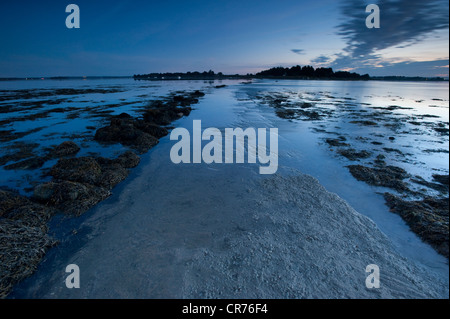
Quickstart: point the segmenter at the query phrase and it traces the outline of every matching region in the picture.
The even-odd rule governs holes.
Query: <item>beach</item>
[[[139,81],[121,79],[101,81],[3,83],[0,99],[2,110],[2,163],[3,185],[28,198],[45,209],[55,209],[37,225],[27,225],[40,228],[45,254],[40,255],[35,270],[15,285],[8,298],[427,298],[448,298],[448,83],[398,83],[362,81],[239,80],[219,81]],[[204,127],[278,128],[279,166],[276,175],[262,176],[255,164],[175,164],[170,161],[170,150],[174,143],[168,134],[175,126],[192,130],[193,120],[201,120]],[[51,183],[82,183],[95,199],[83,206],[83,197],[67,206],[67,202],[47,201]],[[69,289],[64,285],[65,266],[77,263],[82,275],[82,289]],[[365,286],[366,265],[378,264],[381,274],[381,289],[370,289]],[[67,173],[67,167],[75,163],[90,174]],[[133,139],[117,133],[115,126],[126,127]],[[34,87],[35,95],[24,95],[23,85]],[[69,141],[72,151],[53,156],[56,150],[66,150]],[[156,109],[166,110],[173,107],[177,110],[160,116]],[[413,211],[417,219],[401,212]]]

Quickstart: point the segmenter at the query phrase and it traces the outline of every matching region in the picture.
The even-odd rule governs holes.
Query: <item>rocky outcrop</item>
[[[425,241],[434,246],[437,251],[448,258],[449,256],[449,197],[439,199],[429,197],[419,201],[406,201],[397,196],[389,193],[385,193],[384,196],[387,204],[391,211],[392,212],[400,215],[407,223],[413,231],[417,234]]]
[[[0,298],[6,297],[13,285],[30,275],[34,272],[48,248],[56,244],[56,241],[48,236],[47,231],[48,231],[47,222],[54,213],[52,208],[33,202],[31,200],[12,191],[6,190],[0,190]]]
[[[348,166],[350,172],[357,180],[364,181],[369,184],[375,186],[379,186],[388,187],[400,191],[409,190],[403,181],[403,180],[409,176],[407,172],[401,168],[394,166],[386,166],[378,168],[373,168],[360,165],[352,165]]]

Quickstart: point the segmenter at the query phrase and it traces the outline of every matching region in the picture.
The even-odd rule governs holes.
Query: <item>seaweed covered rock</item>
[[[54,213],[53,209],[39,204],[32,201],[28,198],[13,191],[5,190],[0,190],[0,218],[4,218],[12,220],[21,220],[26,226],[35,227],[46,228],[46,223]]]
[[[112,118],[109,126],[103,127],[97,130],[94,138],[98,141],[105,142],[115,142],[132,147],[140,153],[144,153],[154,146],[158,143],[158,139],[148,133],[145,132],[138,128],[134,119],[130,115],[123,113],[118,116]]]
[[[425,241],[435,247],[437,251],[448,258],[449,256],[449,198],[434,198],[428,197],[420,201],[406,201],[390,193],[385,193],[384,196],[387,204],[391,212],[398,214],[405,220],[412,230],[417,234]]]
[[[122,154],[117,157],[118,158],[113,159],[101,157],[96,157],[95,159],[99,164],[101,166],[102,170],[111,166],[116,166],[118,165],[124,168],[131,168],[135,167],[139,164],[140,160],[140,157],[133,152],[131,151],[127,151]]]
[[[449,187],[449,175],[447,174],[448,175],[433,174],[432,176],[434,180],[442,185],[446,190],[448,193]]]
[[[176,107],[164,107],[160,108],[153,108],[146,110],[143,115],[144,121],[154,123],[158,125],[168,125],[175,120],[179,119],[180,117],[189,115],[192,109],[189,107],[178,108]]]
[[[140,157],[133,152],[131,151],[127,151],[115,158],[113,161],[125,168],[133,168],[137,166],[140,162]]]
[[[100,157],[85,157],[61,159],[51,169],[49,175],[53,176],[55,181],[68,181],[99,186],[111,189],[116,185],[122,181],[128,176],[129,172],[128,168],[132,168],[138,165],[140,160],[139,156],[131,151],[127,151],[115,159],[111,159]]]
[[[77,158],[64,158],[59,160],[56,165],[51,168],[49,175],[53,176],[56,180],[64,180],[83,183],[96,184],[102,173],[102,169],[98,163],[94,158],[90,157],[81,157]]]
[[[41,167],[42,167],[45,162],[45,159],[40,157],[34,157],[27,159],[8,165],[4,167],[7,170],[30,170],[37,169]]]
[[[146,122],[142,120],[136,120],[135,125],[136,128],[157,138],[160,138],[165,136],[168,135],[168,131],[166,128],[153,123]]]
[[[0,165],[4,165],[11,161],[11,162],[15,162],[26,159],[31,158],[36,156],[35,151],[34,151],[39,145],[38,143],[20,142],[16,142],[11,145],[3,148],[10,151],[0,157]]]
[[[132,146],[138,153],[143,154],[153,147],[157,144],[159,143],[158,139],[154,137],[147,133],[142,132],[136,139]]]
[[[358,151],[352,148],[347,148],[349,149],[342,149],[338,150],[338,153],[343,156],[350,160],[355,161],[359,159],[364,159],[370,157],[371,154],[368,152],[364,150],[360,151]]]
[[[197,90],[195,91],[190,94],[192,97],[196,97],[196,98],[205,96],[205,93],[201,91]]]
[[[189,105],[198,103],[198,99],[192,96],[176,95],[174,96],[173,97],[173,101],[177,103],[178,105],[183,106],[189,106]]]
[[[35,187],[33,195],[34,199],[44,204],[52,206],[61,211],[67,214],[76,215],[80,215],[92,207],[99,202],[105,199],[111,195],[110,191],[105,188],[88,184],[79,183],[79,182],[66,181],[52,182],[41,184]]]
[[[161,127],[168,125],[172,122],[184,116],[188,116],[193,109],[189,106],[199,102],[198,98],[206,94],[198,90],[193,92],[174,95],[165,100],[156,100],[151,102],[145,110],[141,119],[136,119],[126,113],[115,116],[111,118],[110,125],[101,128],[96,131],[94,139],[100,142],[120,143],[136,150],[141,154],[147,151],[158,143],[158,139],[168,134],[167,128]]]
[[[101,157],[97,157],[96,160],[101,167],[102,173],[98,180],[96,181],[96,185],[104,187],[108,189],[112,189],[116,185],[122,181],[128,176],[129,172],[128,168],[134,168],[139,164],[140,160],[139,156],[131,151],[127,151],[114,159],[110,159]]]
[[[34,272],[48,248],[56,244],[56,241],[47,236],[48,228],[46,223],[53,214],[54,210],[48,207],[33,202],[27,198],[11,191],[4,190],[0,190],[0,298],[6,297],[14,285]]]
[[[394,166],[386,166],[377,168],[373,168],[360,165],[350,165],[346,167],[348,167],[352,175],[358,180],[363,181],[371,185],[378,186],[388,187],[394,189],[398,191],[404,191],[409,189],[402,180],[410,176],[407,172],[401,168]]]
[[[38,185],[34,189],[33,198],[39,202],[69,214],[80,215],[97,203],[111,195],[110,190],[128,176],[129,172],[128,168],[136,167],[139,163],[140,157],[131,151],[127,151],[114,159],[110,159],[101,157],[85,157],[61,159],[51,169],[49,174],[54,177],[52,181]]]
[[[75,155],[80,151],[80,147],[77,144],[72,141],[66,141],[50,149],[48,156],[50,158],[59,158],[67,156],[71,156]]]
[[[337,147],[342,146],[350,146],[349,144],[344,142],[346,140],[345,137],[340,138],[334,139],[328,138],[324,141],[331,146]]]
[[[29,226],[21,220],[13,220],[0,218],[0,245],[1,249],[0,276],[0,298],[5,298],[10,292],[13,286],[20,281],[29,276],[34,272],[48,249],[58,243],[48,236],[46,231],[39,227]]]

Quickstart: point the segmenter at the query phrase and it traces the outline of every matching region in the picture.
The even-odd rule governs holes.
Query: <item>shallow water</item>
[[[122,98],[137,102],[114,109],[114,114],[137,111],[145,101],[179,90],[204,89],[207,94],[194,109],[190,116],[177,121],[172,124],[192,131],[192,120],[202,119],[202,127],[231,128],[264,128],[277,127],[279,136],[279,173],[285,175],[294,174],[298,170],[317,178],[326,189],[339,195],[360,213],[371,218],[388,237],[399,252],[421,267],[448,282],[448,261],[414,235],[398,215],[390,213],[381,194],[388,189],[370,186],[353,178],[345,166],[355,163],[335,153],[323,140],[335,136],[344,136],[354,149],[371,151],[372,156],[358,162],[369,163],[384,147],[395,148],[408,156],[399,156],[398,152],[384,152],[387,163],[404,168],[410,173],[429,180],[433,173],[448,174],[448,135],[442,135],[433,130],[435,123],[448,123],[448,83],[415,83],[320,81],[279,81],[259,80],[245,85],[237,81],[226,81],[227,88],[214,89],[215,84],[202,82],[135,82],[128,79],[91,83],[87,81],[51,83],[50,86],[71,87],[78,86],[117,87],[125,91],[110,94],[74,97],[78,105],[119,103]],[[124,258],[136,258],[137,277],[151,271],[167,277],[167,290],[180,279],[171,273],[170,258],[162,257],[164,248],[173,247],[183,242],[182,232],[191,227],[197,231],[202,227],[188,224],[198,219],[189,219],[182,212],[198,213],[205,220],[215,220],[214,212],[225,214],[224,209],[239,211],[239,200],[262,177],[257,173],[259,164],[188,164],[174,165],[169,158],[170,147],[175,143],[167,136],[161,140],[159,145],[143,157],[141,165],[133,171],[132,176],[113,191],[114,195],[78,219],[54,218],[52,230],[62,241],[60,246],[51,250],[37,273],[18,286],[12,297],[71,297],[65,290],[52,290],[64,276],[61,266],[79,260],[91,273],[90,296],[96,296],[96,286],[104,288],[104,282],[111,281],[120,274],[133,272]],[[289,120],[277,116],[273,107],[263,98],[275,94],[283,94],[290,102],[303,101],[319,104],[331,112],[329,116],[313,121],[298,119]],[[102,124],[102,120],[81,116],[77,121],[67,120],[59,126],[51,124],[62,120],[58,115],[35,124],[50,127],[22,138],[28,141],[36,141],[42,145],[58,144],[65,136],[54,135],[54,139],[46,142],[45,134],[64,128],[65,133],[84,132],[85,126]],[[362,111],[375,112],[392,105],[407,107],[384,115],[383,121],[397,126],[360,126],[349,121],[366,117]],[[90,152],[111,154],[120,151],[122,147],[104,148],[85,138],[81,155]],[[3,171],[8,186],[23,185],[24,172]],[[157,242],[154,249],[148,247],[156,237],[148,235],[147,231],[160,232],[170,231],[169,242]],[[190,245],[197,245],[209,240],[211,230],[206,229],[194,236],[189,236]],[[0,83],[4,89],[19,88],[23,83]],[[419,126],[409,123],[412,117],[425,123]],[[25,130],[29,128],[25,122],[13,128]],[[153,297],[168,296],[162,292],[154,291]],[[96,266],[104,275],[94,276]],[[122,211],[114,208],[130,207],[132,211]],[[164,202],[169,207],[174,211],[164,212]],[[133,295],[139,295],[139,288],[133,287]],[[155,207],[146,207],[146,202],[151,202]],[[140,248],[145,252],[145,257],[139,255]],[[426,193],[435,194],[433,190],[427,188]],[[165,216],[175,218],[179,220],[166,220]],[[421,117],[421,115],[433,115],[439,117]],[[42,80],[38,85],[47,88]],[[180,225],[167,227],[171,222]],[[143,259],[148,266],[142,269]],[[77,229],[77,235],[72,234],[72,229]],[[432,149],[440,152],[423,152]],[[373,141],[384,144],[375,145]]]

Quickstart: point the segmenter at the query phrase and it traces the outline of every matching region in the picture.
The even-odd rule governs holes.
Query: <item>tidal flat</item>
[[[388,82],[306,81],[255,80],[251,82],[231,81],[166,81],[150,82],[122,79],[95,81],[27,81],[1,84],[0,97],[0,172],[2,176],[1,246],[3,258],[11,259],[27,244],[31,255],[1,269],[2,294],[13,298],[90,297],[187,297],[346,298],[371,297],[375,298],[448,297],[448,83],[395,83],[395,88]],[[176,165],[170,162],[170,131],[175,127],[192,128],[192,121],[198,119],[207,126],[222,129],[230,127],[279,128],[279,171],[273,176],[264,179],[251,164]],[[406,286],[387,285],[384,291],[372,294],[364,285],[364,264],[377,263],[393,268],[388,275],[394,278],[405,276]],[[59,268],[77,259],[89,273],[89,288],[74,294],[61,285]],[[110,281],[132,273],[121,292],[118,286],[105,295],[99,287],[106,287]],[[331,275],[322,277],[323,287],[314,289],[319,274],[337,274],[338,269],[349,277],[340,284]],[[103,267],[104,274],[94,274],[96,262]],[[10,232],[17,238],[14,245],[8,244]],[[117,246],[124,235],[129,246]],[[322,205],[311,206],[316,195]],[[333,202],[343,213],[331,208]],[[173,274],[166,272],[164,266],[174,270]],[[249,265],[257,265],[252,272],[248,270]],[[168,281],[157,279],[162,273]],[[414,283],[424,279],[423,287]],[[99,253],[105,249],[115,254]],[[127,263],[137,257],[135,265]]]

